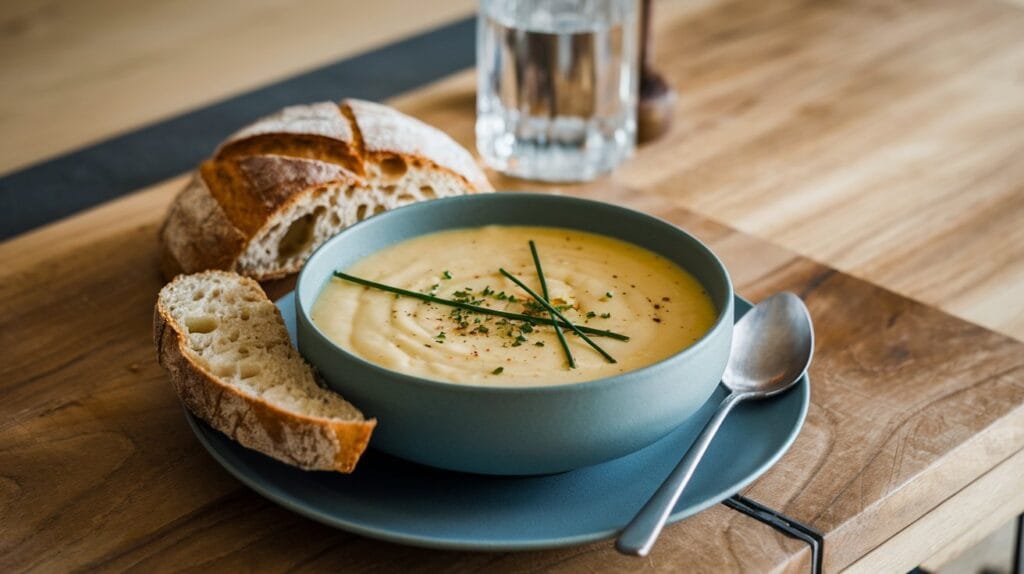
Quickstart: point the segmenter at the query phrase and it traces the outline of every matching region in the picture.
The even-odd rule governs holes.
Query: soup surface
[[[671,356],[700,339],[715,322],[717,310],[700,283],[685,270],[657,254],[624,241],[580,231],[548,227],[492,226],[440,232],[410,239],[365,257],[345,272],[353,276],[404,289],[501,310],[547,318],[547,312],[524,291],[498,271],[503,267],[540,295],[542,291],[528,243],[535,241],[552,302],[572,323],[629,336],[628,342],[593,334],[588,336],[618,361],[610,363],[576,334],[564,332],[577,366],[571,369],[553,327],[537,321],[536,325],[402,296],[334,277],[324,287],[312,309],[312,320],[334,343],[369,361],[396,371],[444,382],[501,386],[536,386],[593,380],[641,368]]]

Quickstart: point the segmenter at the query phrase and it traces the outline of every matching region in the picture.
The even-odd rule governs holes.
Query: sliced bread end
[[[298,272],[315,249],[347,227],[378,213],[426,200],[463,195],[466,189],[458,176],[444,171],[434,171],[411,165],[402,175],[400,180],[391,181],[382,176],[366,181],[334,183],[314,188],[297,195],[270,218],[264,226],[250,241],[238,259],[234,267],[238,273],[261,280],[277,278]]]
[[[161,290],[154,312],[154,338],[160,363],[169,373],[173,388],[191,412],[241,444],[286,463],[308,470],[352,471],[368,443],[377,421],[365,419],[360,411],[337,394],[318,385],[313,370],[291,345],[281,314],[255,281],[231,272],[209,271],[179,276]]]

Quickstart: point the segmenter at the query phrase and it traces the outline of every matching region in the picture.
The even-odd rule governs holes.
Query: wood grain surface
[[[990,0],[966,4],[956,0],[808,2],[789,0],[762,2],[739,0],[695,9],[687,4],[658,3],[656,62],[681,92],[672,133],[647,146],[612,177],[713,219],[994,330],[1024,340],[1024,114],[1024,8]],[[440,85],[432,96],[418,93],[407,99],[411,110],[426,99],[442,109],[445,128],[472,142],[474,75],[469,71]],[[504,186],[539,188],[508,179]]]
[[[636,187],[661,193],[682,206],[988,328],[1024,339],[1024,198],[1024,128],[1024,3],[993,0],[847,0],[832,2],[725,0],[683,0],[656,3],[656,62],[681,94],[673,133],[640,153],[619,175]],[[88,8],[70,0],[33,1],[0,6],[0,131],[19,135],[0,144],[0,172],[322,64],[471,10],[474,3],[458,0],[408,4],[390,0],[365,4],[311,0],[249,3],[244,11],[222,3],[153,1],[129,3],[105,0]],[[466,74],[464,96],[472,100],[472,74]],[[473,119],[460,110],[448,117],[467,123]]]
[[[744,493],[826,532],[826,568],[908,569],[927,557],[920,542],[945,527],[948,536],[982,527],[984,517],[1021,501],[995,495],[1012,489],[1024,444],[1024,343],[935,310],[934,304],[1021,337],[1022,221],[1021,124],[1024,113],[1020,71],[1024,65],[1024,16],[1018,6],[992,1],[737,2],[659,5],[658,60],[682,93],[675,130],[643,150],[612,177],[585,185],[543,189],[621,203],[666,218],[705,238],[727,263],[741,294],[755,300],[786,288],[806,299],[817,326],[818,350],[812,370],[812,404],[806,426],[789,454]],[[156,264],[155,229],[181,177],[0,245],[0,509],[0,570],[159,570],[190,568],[391,571],[676,571],[807,570],[807,547],[721,506],[669,528],[645,561],[619,557],[608,542],[548,552],[494,554],[429,551],[380,543],[330,529],[282,510],[240,486],[207,455],[190,433],[149,342],[152,305],[161,283]],[[468,145],[472,140],[473,86],[469,72],[399,98],[394,104],[443,128]],[[783,248],[724,223],[785,243]],[[495,178],[507,187],[537,187]]]
[[[160,284],[154,238],[159,217],[174,189],[167,186],[136,197],[147,213],[117,231],[42,259],[18,258],[0,276],[0,346],[3,350],[0,447],[0,570],[92,568],[283,567],[447,570],[555,568],[576,571],[600,565],[630,570],[642,563],[618,557],[607,543],[557,551],[513,554],[468,554],[425,551],[381,544],[322,527],[269,504],[228,476],[200,447],[184,423],[180,407],[155,360],[150,338],[152,304]],[[739,292],[756,300],[784,288],[804,296],[817,323],[818,351],[811,374],[814,385],[807,424],[790,453],[746,494],[828,532],[826,561],[831,571],[853,563],[1024,448],[1024,345],[719,225],[632,188],[600,184],[575,191],[663,216],[708,240],[733,271]],[[653,556],[643,563],[657,571],[676,571],[682,563],[695,570],[764,569],[805,564],[805,547],[743,516],[718,508],[668,529]],[[116,203],[82,217],[99,220],[125,211]],[[17,239],[0,247],[0,257],[26,244]]]
[[[17,145],[0,142],[0,175],[57,154],[264,85],[472,13],[476,4],[471,0],[436,0],[432,2],[335,0],[212,2],[204,0],[149,1],[117,0],[26,0],[0,3],[0,134],[19,134]]]

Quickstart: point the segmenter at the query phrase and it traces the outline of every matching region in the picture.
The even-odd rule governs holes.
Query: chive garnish
[[[492,371],[492,374],[497,375],[499,375],[503,373],[504,369],[503,367],[499,366]]]
[[[607,319],[611,317],[611,314],[606,312],[607,313],[603,313],[599,316],[602,318]]]
[[[332,274],[338,278],[369,287],[442,305],[459,308],[483,314],[492,315],[520,321],[550,325],[558,324],[564,327],[570,326],[567,322],[554,321],[548,318],[534,316],[488,308],[458,301],[454,301],[431,295],[399,288],[350,275],[340,271],[336,271]],[[607,337],[623,341],[628,341],[629,337],[612,331],[597,329],[579,325],[578,329],[587,333],[594,335]]]
[[[563,322],[589,345],[602,355],[607,360],[611,363],[617,362],[614,358],[595,343],[578,327],[568,320],[558,311],[539,295],[517,278],[504,269],[499,267],[500,272],[515,283],[555,316]],[[558,324],[554,320],[552,322]]]
[[[596,317],[597,314],[593,311],[590,311],[586,313],[586,318],[588,318],[588,319]]]
[[[545,303],[549,301],[549,295],[546,281],[534,241],[530,239],[529,244],[535,267],[542,290],[542,292]],[[576,367],[575,361],[561,328],[556,324],[554,328],[561,346],[565,354],[569,368],[572,369]],[[550,308],[547,313],[552,321],[556,321],[556,317]]]
[[[442,274],[442,278],[446,280],[448,280],[452,279],[452,277],[451,273],[447,270],[445,270]]]

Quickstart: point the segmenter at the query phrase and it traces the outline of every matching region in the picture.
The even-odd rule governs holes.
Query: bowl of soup
[[[570,197],[529,193],[498,193],[434,200],[380,214],[347,229],[321,246],[305,264],[296,287],[297,338],[300,351],[317,369],[326,383],[379,422],[370,446],[401,458],[445,469],[486,474],[519,475],[554,473],[595,464],[628,454],[658,440],[695,413],[716,388],[728,360],[733,324],[733,288],[725,267],[708,247],[680,228],[649,215],[610,204]]]

